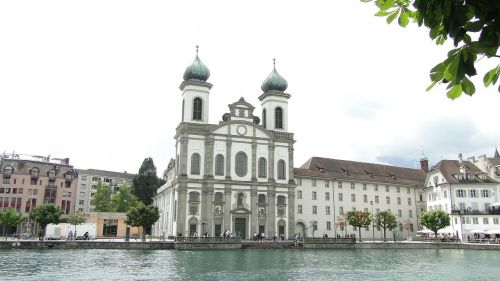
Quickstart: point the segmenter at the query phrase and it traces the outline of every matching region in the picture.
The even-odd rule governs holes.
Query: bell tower
[[[210,75],[209,69],[203,64],[198,55],[198,46],[196,46],[196,57],[192,64],[187,67],[183,76],[183,81],[180,86],[182,93],[183,100],[182,103],[182,122],[200,123],[207,124],[209,123],[208,116],[209,118],[209,98],[210,90],[213,85],[207,82]]]
[[[276,71],[276,60],[273,58],[273,70],[264,81],[261,86],[263,93],[258,97],[261,102],[262,114],[262,125],[269,130],[284,131],[284,132],[288,131],[288,101],[291,95],[285,92],[288,86],[287,81]]]

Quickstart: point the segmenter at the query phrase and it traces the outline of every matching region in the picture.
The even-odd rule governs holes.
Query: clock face
[[[237,131],[238,135],[239,135],[243,136],[247,134],[247,130],[246,126],[240,125],[237,127]]]

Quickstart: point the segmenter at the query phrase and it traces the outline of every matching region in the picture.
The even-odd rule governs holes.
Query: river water
[[[193,251],[161,250],[0,250],[0,280],[170,280],[333,280],[500,280],[500,252],[484,250],[437,250],[421,249],[405,250],[358,249],[354,250],[215,250]]]

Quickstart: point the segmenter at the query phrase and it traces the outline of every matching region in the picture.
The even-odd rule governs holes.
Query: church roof
[[[196,46],[196,55],[195,59],[192,64],[187,67],[184,73],[183,77],[184,81],[191,80],[191,79],[205,81],[209,78],[210,74],[209,68],[205,66],[198,56],[198,46]]]
[[[288,85],[286,80],[277,72],[275,65],[275,59],[273,59],[273,70],[263,82],[261,86],[262,91],[265,93],[269,91],[278,91],[283,92],[287,89]]]
[[[296,176],[317,177],[334,178],[338,180],[370,182],[375,182],[385,184],[416,185],[423,186],[426,174],[422,170],[370,163],[335,159],[316,157],[312,157],[304,164],[299,168],[295,168],[294,172]]]

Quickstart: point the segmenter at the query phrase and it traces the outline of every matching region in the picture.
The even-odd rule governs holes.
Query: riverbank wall
[[[141,250],[167,250],[171,249],[180,250],[230,249],[293,249],[297,250],[304,249],[322,249],[326,250],[359,249],[452,249],[475,250],[500,250],[500,244],[460,243],[420,242],[393,242],[383,243],[379,242],[343,243],[323,243],[319,242],[311,243],[301,243],[296,247],[292,241],[259,243],[252,241],[242,241],[239,243],[178,243],[171,241],[124,242],[119,241],[40,241],[8,240],[10,241],[0,241],[0,249],[110,249]]]

